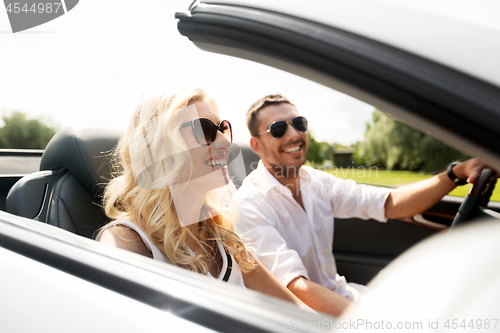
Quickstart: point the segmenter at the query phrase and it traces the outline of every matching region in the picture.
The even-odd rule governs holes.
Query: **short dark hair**
[[[280,94],[276,94],[272,95],[268,95],[260,99],[253,104],[247,112],[247,126],[252,136],[258,136],[258,119],[257,121],[258,112],[264,108],[270,105],[275,105],[285,103],[289,104],[294,106],[289,100]]]

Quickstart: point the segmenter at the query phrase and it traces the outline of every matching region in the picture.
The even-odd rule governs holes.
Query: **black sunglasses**
[[[263,132],[257,134],[257,136],[265,133],[270,132],[273,137],[277,138],[281,138],[287,132],[288,123],[290,123],[297,131],[304,132],[308,129],[308,123],[305,117],[300,116],[294,118],[290,120],[282,120],[274,122],[269,125],[267,130]]]
[[[206,146],[210,145],[215,142],[217,135],[217,131],[219,131],[228,138],[229,141],[232,142],[232,129],[231,124],[226,120],[222,120],[217,126],[210,120],[206,118],[198,118],[182,124],[179,129],[190,126],[193,130],[194,135],[198,143]]]

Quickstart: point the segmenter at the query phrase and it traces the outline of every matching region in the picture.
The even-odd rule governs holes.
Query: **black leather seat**
[[[62,129],[51,139],[45,150],[40,163],[40,171],[26,176],[19,180],[11,189],[7,197],[6,209],[9,213],[41,221],[70,231],[86,237],[91,237],[95,231],[109,220],[103,212],[101,200],[105,185],[111,176],[110,154],[123,132],[115,130],[91,129],[76,129],[67,127]]]
[[[247,175],[251,172],[257,168],[258,162],[260,159],[259,155],[253,152],[248,144],[232,144],[230,149],[228,169],[232,179],[238,189],[241,186],[242,182]]]

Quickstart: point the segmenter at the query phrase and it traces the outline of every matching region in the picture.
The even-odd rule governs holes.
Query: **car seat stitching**
[[[57,219],[57,225],[59,228],[63,228],[62,225],[62,207],[64,203],[62,197],[58,196],[57,205],[58,218]],[[64,179],[60,189],[59,193],[63,193],[66,185],[67,185],[69,178],[69,174],[70,173],[66,174],[66,178]],[[59,201],[61,202],[59,205]],[[69,210],[68,213],[69,215]]]

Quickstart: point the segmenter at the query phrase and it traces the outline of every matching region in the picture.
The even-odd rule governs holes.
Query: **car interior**
[[[99,200],[102,194],[106,181],[111,177],[110,153],[120,137],[120,131],[104,131],[97,129],[83,129],[77,130],[70,127],[65,127],[56,134],[46,147],[40,163],[40,171],[27,175],[19,180],[11,189],[6,200],[7,211],[16,215],[40,221],[72,232],[90,238],[97,229],[108,221],[101,207]]]
[[[47,145],[40,162],[40,171],[25,176],[18,180],[10,190],[6,199],[7,212],[55,226],[88,238],[92,238],[96,230],[109,221],[103,212],[101,200],[105,185],[112,175],[111,154],[121,135],[121,131],[92,128],[79,128],[65,127],[58,132]],[[463,199],[448,196],[428,211],[412,218],[396,221],[390,220],[386,223],[356,219],[336,219],[333,249],[336,259],[338,272],[350,281],[366,284],[396,257],[413,245],[433,234],[448,229]],[[246,144],[235,144],[231,146],[230,161],[241,153],[245,166],[245,175],[232,178],[238,188],[244,177],[256,168],[259,157]],[[499,203],[490,203],[490,208],[500,212]],[[229,163],[230,173],[235,176],[236,171],[232,169]]]

